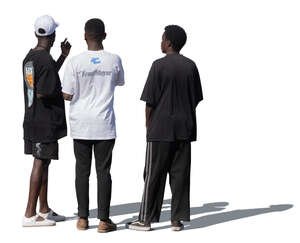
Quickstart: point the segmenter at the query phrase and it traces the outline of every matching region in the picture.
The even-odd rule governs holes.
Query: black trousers
[[[112,183],[111,178],[110,171],[112,159],[112,153],[115,141],[114,139],[110,140],[82,140],[74,139],[74,152],[76,160],[76,178],[75,182],[76,186],[76,192],[78,204],[78,217],[89,217],[89,179],[91,167],[92,155],[92,149],[94,149],[95,163],[96,170],[97,174],[97,182],[98,214],[98,218],[102,220],[107,220],[109,217],[109,213],[111,197],[111,187]]]
[[[139,216],[139,220],[148,223],[155,222],[159,222],[160,214],[163,201],[166,177],[169,172],[169,181],[172,193],[171,208],[171,220],[175,220],[190,221],[190,176],[191,154],[191,144],[187,141],[178,141],[176,142],[147,142],[146,159],[144,174],[144,179],[145,183],[143,196]]]

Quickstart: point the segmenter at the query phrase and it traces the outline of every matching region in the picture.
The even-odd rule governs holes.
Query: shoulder
[[[190,59],[180,54],[181,55],[172,56],[164,55],[166,56],[156,59],[153,63],[153,65],[157,66],[167,64],[171,62],[176,62],[181,61],[179,62],[185,63],[189,65],[195,65],[195,63]]]
[[[90,58],[90,54],[85,51],[78,54],[68,58],[67,62],[67,66],[69,70],[71,69],[75,70],[79,68],[87,63],[89,63],[91,56]]]
[[[103,51],[103,55],[107,58],[111,59],[113,62],[120,63],[121,61],[121,57],[118,55],[117,54],[106,51]]]
[[[88,54],[87,56],[87,52],[82,52],[76,55],[71,57],[68,62],[70,64],[75,64],[80,62],[84,59],[87,58]]]
[[[49,53],[45,51],[40,51],[42,52],[36,53],[36,56],[38,61],[38,65],[48,67],[50,68],[55,66],[55,62],[52,57]]]
[[[186,65],[188,65],[193,68],[196,68],[197,67],[195,62],[191,59],[183,55],[180,55],[180,59],[181,57],[184,63],[185,61]]]
[[[42,72],[52,72],[58,74],[56,63],[52,57],[49,53],[45,51],[41,51],[41,52],[34,53],[31,58],[31,59],[33,62],[34,67],[37,72],[37,73]]]
[[[152,65],[154,66],[158,66],[164,63],[166,59],[165,57],[160,57],[162,58],[159,58],[153,61]]]
[[[156,69],[163,65],[164,63],[164,57],[160,58],[159,58],[153,61],[151,67],[151,69]]]

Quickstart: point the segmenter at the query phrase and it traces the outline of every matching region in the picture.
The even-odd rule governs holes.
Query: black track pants
[[[139,220],[147,223],[159,221],[161,209],[163,201],[165,185],[167,173],[169,173],[169,181],[172,193],[171,208],[171,220],[175,220],[190,221],[190,176],[191,154],[191,144],[187,141],[179,141],[175,142],[147,142],[146,158],[144,174],[145,186],[139,216]]]

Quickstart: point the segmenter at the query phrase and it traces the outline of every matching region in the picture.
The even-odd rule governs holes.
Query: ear
[[[167,47],[172,47],[171,41],[170,40],[166,40],[166,43]]]
[[[56,37],[56,32],[54,32],[51,36],[51,40],[54,41],[55,41]]]
[[[87,35],[88,34],[84,33],[84,39],[87,40]]]
[[[107,35],[108,34],[104,33],[103,38],[103,40],[105,40]]]

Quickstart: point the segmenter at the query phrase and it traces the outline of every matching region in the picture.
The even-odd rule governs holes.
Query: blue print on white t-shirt
[[[92,57],[90,61],[94,64],[100,64],[101,62],[99,58],[97,57],[93,57],[93,59]]]

